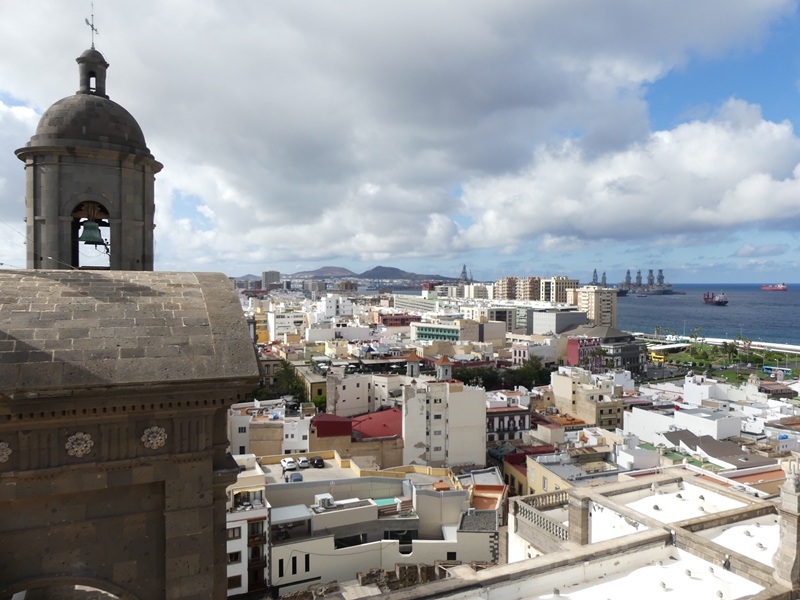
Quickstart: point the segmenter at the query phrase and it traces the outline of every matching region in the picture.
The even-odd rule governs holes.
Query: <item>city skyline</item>
[[[669,6],[622,0],[603,3],[449,2],[384,5],[362,2],[299,5],[176,0],[147,7],[125,0],[95,3],[96,45],[109,63],[107,94],[135,116],[155,157],[165,165],[156,182],[155,270],[221,271],[232,277],[272,269],[288,274],[334,264],[360,273],[378,265],[457,278],[465,262],[477,280],[489,281],[508,275],[570,276],[587,282],[594,268],[616,285],[629,270],[662,269],[671,283],[793,283],[798,269],[800,202],[800,24],[797,1],[767,0],[758,3],[706,1]],[[4,267],[24,267],[24,171],[14,152],[29,140],[44,109],[77,89],[76,57],[91,44],[88,5],[41,0],[31,4],[6,3],[0,15],[0,260]]]

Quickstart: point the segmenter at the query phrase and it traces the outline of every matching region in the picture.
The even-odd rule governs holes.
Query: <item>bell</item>
[[[92,245],[96,246],[101,245],[106,245],[100,234],[99,226],[96,222],[87,220],[82,223],[83,227],[83,230],[78,240],[83,242],[88,245]]]

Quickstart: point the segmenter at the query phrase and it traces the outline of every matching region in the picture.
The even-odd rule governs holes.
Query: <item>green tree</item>
[[[468,385],[481,386],[488,390],[492,390],[500,388],[500,374],[497,369],[487,366],[473,368],[465,367],[460,367],[453,370],[453,378],[463,382]]]
[[[291,394],[299,400],[303,400],[305,395],[305,388],[293,365],[288,360],[282,360],[280,366],[276,375],[278,392],[283,395]]]
[[[516,386],[523,386],[530,390],[533,387],[550,383],[550,371],[542,365],[541,360],[538,356],[531,356],[524,364],[517,368],[507,369],[503,372],[503,382],[506,388],[512,389]]]
[[[327,404],[326,395],[321,395],[323,396],[318,396],[312,399],[312,401],[316,407],[318,413],[326,412],[326,408]]]

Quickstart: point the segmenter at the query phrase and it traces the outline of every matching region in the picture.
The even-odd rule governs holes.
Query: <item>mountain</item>
[[[358,275],[359,278],[366,279],[395,280],[449,280],[454,278],[438,275],[418,274],[407,272],[397,268],[391,267],[378,266]]]
[[[290,277],[320,278],[321,277],[358,277],[357,274],[345,268],[330,266],[326,266],[312,271],[304,271],[295,273]]]

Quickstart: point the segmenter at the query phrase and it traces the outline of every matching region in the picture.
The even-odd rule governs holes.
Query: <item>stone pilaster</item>
[[[573,542],[581,545],[585,545],[589,544],[590,524],[589,510],[590,504],[590,499],[585,497],[576,496],[570,493],[568,507],[569,529],[569,539]]]

